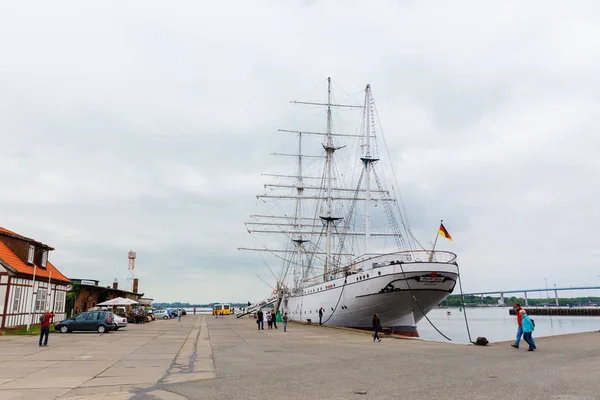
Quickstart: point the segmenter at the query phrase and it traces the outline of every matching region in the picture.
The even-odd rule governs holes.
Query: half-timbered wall
[[[1,315],[0,328],[7,328],[26,325],[29,323],[37,324],[44,310],[55,311],[54,323],[66,318],[65,307],[67,285],[63,283],[48,282],[48,280],[36,280],[35,285],[32,290],[33,279],[29,279],[4,276],[0,276],[0,294],[2,294],[2,287],[5,287],[4,299],[4,303],[0,310],[4,313]],[[5,277],[8,284],[2,285]]]
[[[5,306],[8,300],[8,283],[10,279],[8,274],[2,265],[0,265],[0,327],[2,327],[5,313]]]

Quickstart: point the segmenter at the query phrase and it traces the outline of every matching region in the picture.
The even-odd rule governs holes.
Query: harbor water
[[[480,308],[467,308],[466,313],[472,340],[474,340],[479,336],[484,336],[491,342],[496,342],[514,340],[517,328],[516,317],[509,315],[509,308],[503,307],[482,307]],[[600,317],[572,316],[534,316],[535,325],[534,337],[541,337],[593,331],[600,331]],[[469,343],[464,317],[464,310],[459,312],[459,308],[442,309],[435,309],[428,313],[428,317],[437,328],[454,342],[461,343]],[[446,341],[431,325],[427,320],[423,318],[418,325],[418,330],[420,337],[427,340]],[[446,315],[449,309],[452,315]]]

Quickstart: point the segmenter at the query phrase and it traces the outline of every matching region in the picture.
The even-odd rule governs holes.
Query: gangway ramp
[[[236,318],[240,318],[247,315],[252,314],[256,312],[261,308],[267,307],[275,304],[277,300],[277,297],[278,296],[274,295],[260,302],[250,306],[245,309],[245,311],[239,314],[236,313]]]

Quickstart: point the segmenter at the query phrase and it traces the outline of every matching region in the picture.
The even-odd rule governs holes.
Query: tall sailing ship
[[[294,159],[293,171],[283,174],[262,174],[270,180],[264,185],[265,191],[257,196],[261,210],[246,222],[246,228],[259,246],[239,250],[258,251],[270,258],[269,266],[272,271],[277,264],[281,270],[273,272],[276,282],[275,289],[270,297],[249,310],[272,304],[293,321],[319,321],[319,309],[323,312],[321,323],[370,330],[374,313],[378,313],[383,327],[392,329],[395,334],[418,336],[416,325],[427,313],[453,291],[458,277],[458,267],[455,253],[422,248],[411,232],[402,203],[396,193],[397,182],[378,117],[370,86],[366,86],[363,101],[339,105],[333,98],[332,81],[327,78],[327,101],[292,101],[301,106],[323,108],[323,129],[297,130],[279,130],[283,133],[298,136],[294,152],[273,154]],[[334,110],[342,112],[344,123],[349,117],[358,121],[353,131],[340,131],[343,124],[334,119]]]

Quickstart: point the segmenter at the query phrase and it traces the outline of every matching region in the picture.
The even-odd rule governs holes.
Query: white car
[[[165,320],[170,318],[168,311],[164,309],[156,309],[158,310],[153,310],[153,313],[157,320],[158,319],[163,319]]]
[[[115,328],[114,330],[116,331],[121,328],[127,327],[127,318],[119,316],[113,313],[114,317]]]

